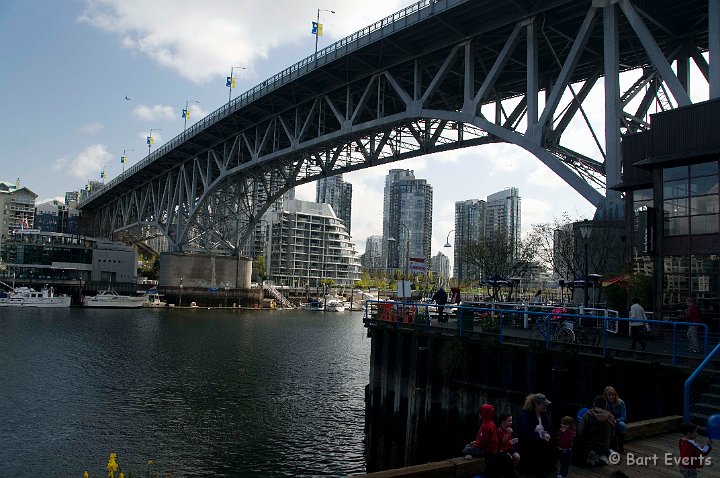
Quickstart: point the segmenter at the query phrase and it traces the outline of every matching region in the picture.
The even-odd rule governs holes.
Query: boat
[[[311,299],[309,302],[304,305],[303,305],[302,309],[308,311],[325,311],[324,306],[322,302],[317,299]]]
[[[83,300],[83,305],[87,307],[120,308],[133,308],[142,307],[149,300],[144,296],[133,296],[121,295],[112,289],[99,292],[96,296],[85,297]]]
[[[151,293],[147,295],[147,302],[143,304],[143,306],[155,308],[162,307],[167,307],[167,302],[162,300],[162,296],[157,293]]]
[[[0,306],[40,307],[45,308],[54,308],[69,307],[71,304],[71,297],[64,294],[55,295],[53,288],[45,286],[40,291],[27,287],[22,287],[12,288],[4,297],[0,297]]]
[[[332,300],[328,300],[327,304],[325,306],[325,311],[332,312],[343,312],[345,309],[345,305],[344,301],[336,299],[330,299]]]

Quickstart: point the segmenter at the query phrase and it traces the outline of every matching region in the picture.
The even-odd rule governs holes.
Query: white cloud
[[[105,127],[102,123],[95,121],[92,122],[82,126],[79,128],[80,132],[81,132],[89,134],[94,134],[100,131]]]
[[[112,160],[113,156],[104,144],[95,144],[87,147],[74,156],[64,156],[56,160],[52,170],[64,172],[67,175],[85,180],[99,177],[101,170],[105,164]]]
[[[308,41],[308,54],[312,53],[311,21],[316,19],[318,3],[310,0],[296,0],[292,2],[269,2],[261,0],[216,0],[209,2],[197,2],[193,0],[157,0],[149,3],[144,0],[86,0],[86,7],[78,20],[118,36],[123,47],[148,57],[194,82],[201,83],[218,76],[226,76],[231,65],[246,66],[251,72],[253,63],[259,59],[267,58],[271,50],[279,46],[302,41]],[[365,0],[354,5],[340,0],[326,0],[322,6],[337,13],[322,12],[321,21],[324,25],[325,36],[320,38],[320,48],[393,12],[411,2],[395,0]]]
[[[152,105],[154,106],[139,105],[133,110],[133,114],[140,119],[145,121],[166,120],[174,119],[178,117],[178,115],[173,107],[164,105]]]

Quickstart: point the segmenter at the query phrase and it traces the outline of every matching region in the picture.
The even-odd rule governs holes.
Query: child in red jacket
[[[566,478],[568,475],[570,464],[572,460],[572,450],[576,434],[575,429],[575,421],[571,416],[566,416],[561,419],[560,429],[557,434],[557,440],[560,462],[560,469],[558,473],[558,478]]]
[[[489,404],[483,404],[480,409],[481,424],[476,439],[465,447],[463,452],[466,458],[495,456],[497,450],[498,442],[497,429],[493,420],[494,416],[494,407]]]
[[[707,457],[712,449],[712,440],[708,438],[708,443],[703,446],[696,442],[698,425],[688,421],[681,425],[681,436],[679,443],[680,461],[678,465],[680,473],[686,478],[697,478],[698,474],[698,469],[702,468],[705,463],[711,463]]]

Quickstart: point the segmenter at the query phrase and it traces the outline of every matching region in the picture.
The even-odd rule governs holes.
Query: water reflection
[[[321,314],[296,311],[252,312],[198,310],[71,310],[2,310],[0,327],[0,476],[81,476],[86,468],[92,476],[103,476],[108,454],[113,450],[123,471],[144,476],[148,457],[154,459],[156,472],[181,476],[339,476],[363,471],[364,388],[368,378],[369,344],[359,313]]]

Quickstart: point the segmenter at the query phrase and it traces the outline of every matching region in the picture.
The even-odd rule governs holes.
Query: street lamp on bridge
[[[195,100],[186,100],[185,108],[184,108],[182,113],[182,117],[184,120],[184,132],[186,129],[187,125],[187,121],[190,116],[189,102],[193,101],[199,105],[199,101]]]
[[[128,159],[126,155],[127,151],[134,152],[134,149],[123,149],[123,154],[120,159],[120,160],[122,167],[122,172],[124,176],[125,166],[126,162],[127,164]]]
[[[245,70],[246,68],[247,67],[239,66],[232,66],[231,69],[231,73],[229,77],[228,78],[227,76],[226,85],[229,89],[229,93],[228,106],[229,106],[231,101],[232,95],[232,89],[236,87],[235,86],[234,69],[238,69]]]
[[[147,138],[148,152],[148,156],[150,155],[152,144],[154,143],[154,139],[152,136],[153,131],[162,131],[162,129],[158,128],[151,128],[150,131],[149,135]]]
[[[335,11],[326,9],[317,9],[317,21],[314,23],[312,31],[315,35],[315,61],[317,61],[318,41],[318,37],[323,35],[323,27],[320,21],[320,12],[328,12],[335,15]]]
[[[403,276],[402,285],[402,298],[410,298],[410,293],[409,286],[406,292],[406,285],[408,278],[409,253],[410,241],[410,232],[408,227],[403,223],[399,223],[399,226],[402,226],[405,230],[405,260]],[[388,238],[388,242],[395,242],[399,245],[399,241],[392,237]]]

